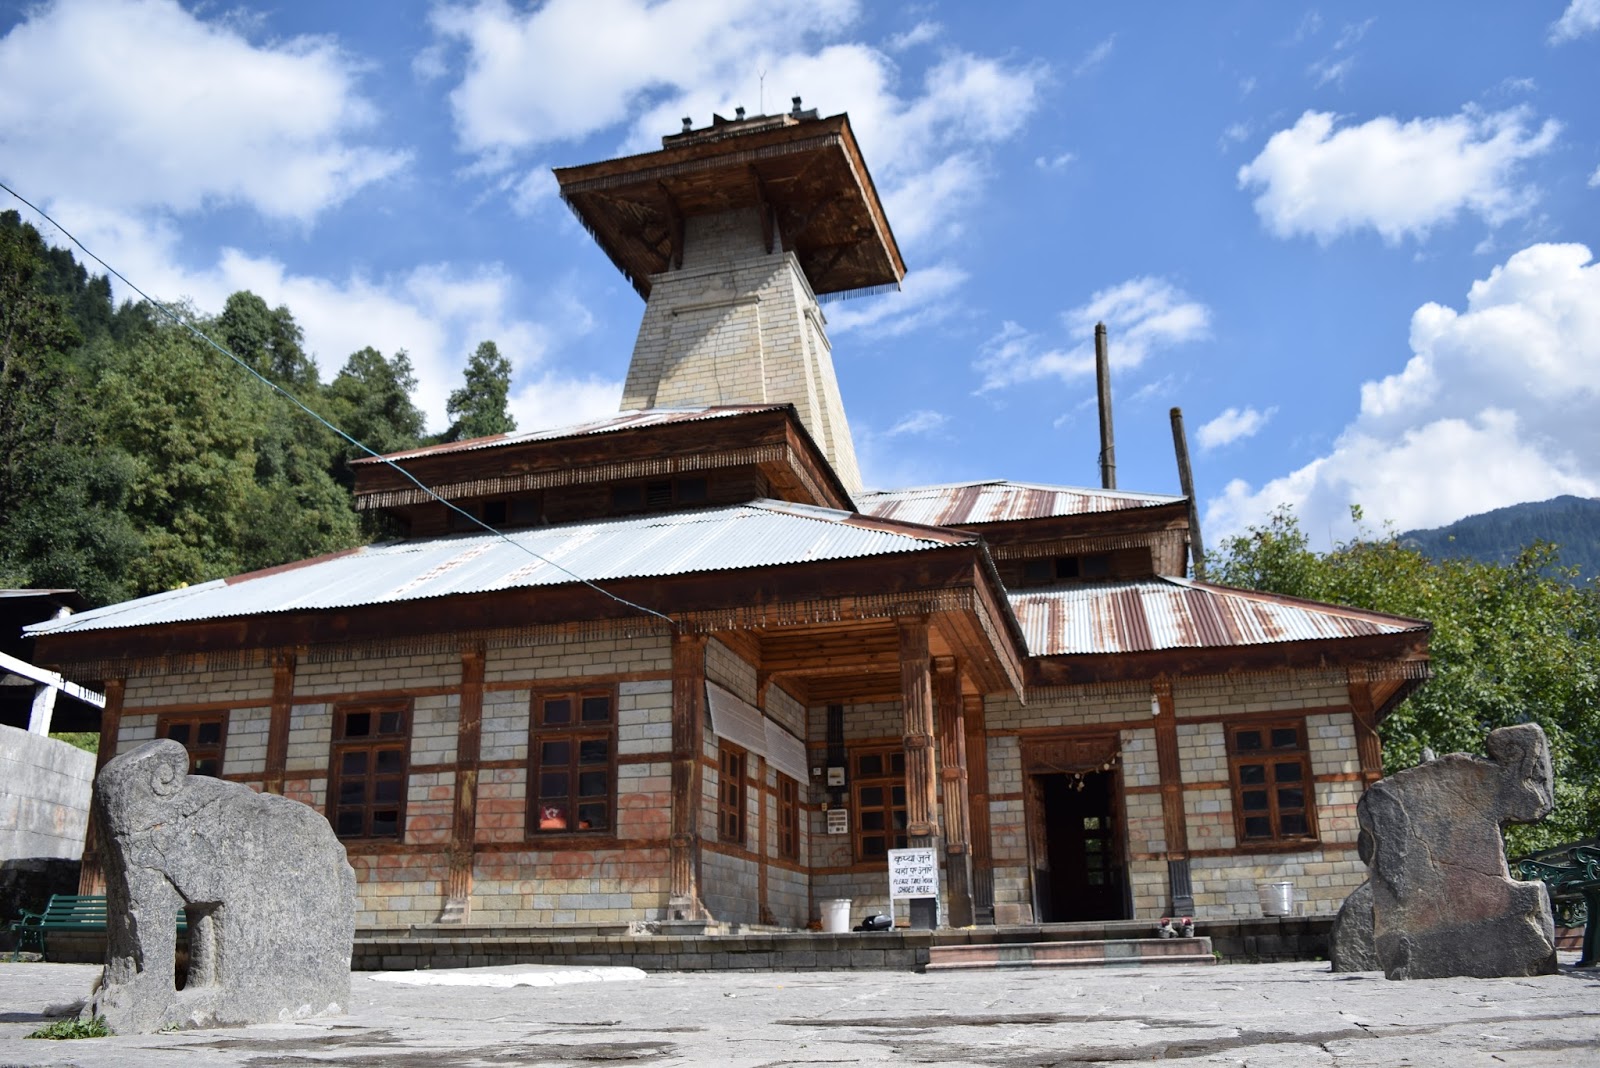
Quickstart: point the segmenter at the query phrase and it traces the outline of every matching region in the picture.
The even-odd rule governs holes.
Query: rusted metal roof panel
[[[1183,497],[1090,488],[1045,485],[1002,480],[935,485],[861,494],[856,500],[864,513],[898,520],[936,525],[961,526],[1017,520],[1120,511],[1165,505],[1183,501]]]
[[[972,539],[940,531],[889,529],[881,522],[864,523],[852,513],[786,502],[760,501],[738,506],[510,531],[504,536],[485,534],[448,536],[374,545],[265,571],[210,582],[97,609],[29,628],[36,635],[157,625],[305,610],[328,610],[575,582],[580,577],[598,583],[628,578],[659,577],[913,552],[971,543]]]
[[[540,430],[520,431],[424,447],[379,457],[365,457],[352,462],[356,464],[372,464],[505,446],[537,441],[555,440],[622,431],[642,427],[716,419],[781,409],[784,405],[764,404],[760,405],[732,405],[683,408],[660,408],[625,410],[616,415],[583,423]]]
[[[1423,621],[1172,578],[1155,578],[1140,581],[1089,584],[1045,590],[1012,592],[1009,597],[1032,656],[1117,653],[1187,648],[1213,648],[1390,634],[1427,629]]]

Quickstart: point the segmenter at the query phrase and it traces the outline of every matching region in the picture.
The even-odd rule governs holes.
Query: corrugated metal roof
[[[1186,648],[1212,648],[1400,633],[1427,629],[1423,621],[1172,578],[1156,578],[1136,581],[1089,584],[1045,590],[1012,592],[1009,597],[1032,656],[1117,653]]]
[[[864,513],[905,521],[948,526],[959,526],[1016,520],[1108,512],[1165,505],[1185,499],[1181,497],[1090,488],[1058,486],[999,480],[991,480],[934,485],[860,494],[856,500]]]
[[[647,426],[715,419],[780,409],[785,405],[754,405],[707,406],[690,408],[660,408],[623,411],[614,416],[578,424],[540,430],[520,431],[436,445],[389,454],[382,458],[366,457],[352,462],[359,464],[381,463],[387,460],[400,460],[496,447],[534,441],[555,440],[619,431]]]
[[[29,627],[31,634],[56,634],[309,610],[326,610],[575,582],[575,575],[599,583],[626,578],[656,577],[902,553],[970,543],[972,538],[948,532],[892,529],[894,525],[831,509],[774,501],[759,501],[737,506],[509,531],[504,538],[489,534],[446,536],[374,545],[281,567],[158,594]]]

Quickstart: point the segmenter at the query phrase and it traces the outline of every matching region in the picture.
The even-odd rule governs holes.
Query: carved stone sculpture
[[[1390,979],[1528,976],[1556,971],[1552,914],[1543,885],[1512,879],[1505,859],[1502,829],[1508,823],[1537,821],[1553,808],[1553,780],[1547,741],[1538,725],[1527,724],[1493,730],[1487,740],[1489,759],[1458,753],[1397,773],[1371,786],[1358,805],[1361,856],[1369,868],[1369,880],[1347,900],[1335,938],[1336,970],[1353,970],[1363,963],[1355,948],[1361,918],[1345,912],[1359,907],[1362,894],[1370,895],[1372,944],[1376,962]]]
[[[176,742],[161,739],[110,760],[95,780],[93,811],[101,835],[107,888],[108,955],[103,984],[84,1011],[104,1016],[115,1033],[150,1033],[164,1028],[240,1025],[343,1012],[348,1005],[356,882],[343,847],[322,815],[300,803],[213,778],[188,775],[188,752]],[[187,915],[190,965],[183,989],[174,988],[176,916],[181,908]]]
[[[1372,889],[1370,880],[1363,883],[1348,895],[1338,912],[1330,936],[1330,959],[1333,972],[1377,971],[1382,969],[1376,954],[1373,933]]]

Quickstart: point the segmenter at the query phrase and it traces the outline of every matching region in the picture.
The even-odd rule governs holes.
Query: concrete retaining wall
[[[31,859],[78,859],[82,856],[96,756],[66,743],[8,726],[0,726],[0,861]]]

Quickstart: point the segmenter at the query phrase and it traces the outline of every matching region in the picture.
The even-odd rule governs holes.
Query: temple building
[[[647,303],[618,415],[591,423],[432,446],[358,464],[357,507],[389,515],[405,537],[77,614],[30,627],[40,663],[105,684],[100,760],[156,736],[184,741],[198,770],[299,799],[325,813],[357,868],[363,925],[684,921],[805,929],[831,899],[852,898],[857,914],[887,911],[887,853],[910,845],[938,851],[940,926],[1256,914],[1258,880],[1294,880],[1304,912],[1331,913],[1365,874],[1356,850],[1356,799],[1382,773],[1377,724],[1427,676],[1427,623],[1188,579],[1190,501],[1174,495],[991,480],[880,491],[864,489],[817,296],[898,285],[906,268],[847,117],[785,114],[725,120],[665,137],[660,151],[556,171],[563,198]],[[83,890],[100,883],[92,845]]]

